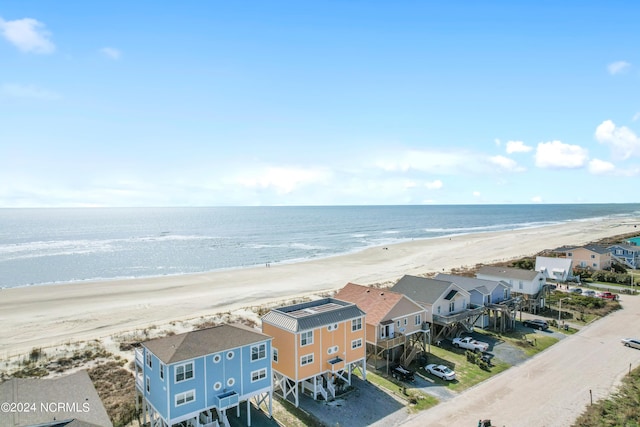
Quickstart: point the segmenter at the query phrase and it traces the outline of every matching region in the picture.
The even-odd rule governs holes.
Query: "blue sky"
[[[0,3],[0,207],[430,204],[519,203],[637,203],[640,172],[640,60],[637,1],[578,2],[574,1],[368,1],[262,1],[110,2],[8,0]]]

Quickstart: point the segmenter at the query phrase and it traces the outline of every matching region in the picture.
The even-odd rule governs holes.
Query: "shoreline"
[[[0,289],[0,319],[5,327],[0,333],[0,357],[5,358],[29,352],[32,348],[53,346],[70,341],[98,339],[158,324],[206,316],[250,306],[262,305],[285,299],[335,290],[350,282],[366,285],[378,283],[389,284],[406,274],[420,275],[458,268],[511,260],[563,245],[580,245],[604,238],[637,232],[638,218],[626,217],[575,221],[538,227],[505,231],[473,233],[408,241],[391,245],[371,247],[352,253],[297,262],[272,264],[270,268],[263,266],[144,278],[76,282]]]
[[[467,236],[477,234],[510,232],[535,229],[575,223],[626,219],[632,221],[632,217],[626,215],[622,217],[608,216],[601,216],[583,219],[574,219],[545,223],[534,223],[537,225],[518,226],[514,228],[507,228],[495,230],[469,231],[430,237],[408,238],[399,241],[384,243],[379,243],[358,247],[342,252],[311,258],[295,258],[279,261],[269,262],[269,266],[286,265],[317,261],[356,254],[371,249],[386,247],[392,247],[416,241],[416,242]],[[33,283],[10,286],[0,286],[0,292],[4,290],[33,287],[66,285],[102,283],[121,281],[127,281],[150,280],[171,277],[206,274],[212,274],[256,268],[261,268],[262,264],[248,265],[213,269],[202,271],[140,276],[122,276],[105,278],[101,277],[63,281]]]

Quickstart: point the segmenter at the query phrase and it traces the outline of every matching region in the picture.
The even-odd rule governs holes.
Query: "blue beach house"
[[[143,423],[155,427],[169,427],[179,424],[192,427],[212,427],[229,426],[227,411],[235,407],[236,417],[240,417],[240,405],[246,401],[247,425],[251,426],[250,403],[252,399],[258,408],[263,403],[268,406],[270,417],[272,413],[271,338],[255,330],[236,325],[220,325],[214,327],[146,341],[135,352],[135,370],[137,391],[141,394]]]

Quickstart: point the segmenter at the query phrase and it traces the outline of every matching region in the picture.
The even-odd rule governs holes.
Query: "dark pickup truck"
[[[391,375],[395,378],[407,382],[413,382],[415,379],[414,372],[408,369],[401,365],[397,365],[391,369]]]

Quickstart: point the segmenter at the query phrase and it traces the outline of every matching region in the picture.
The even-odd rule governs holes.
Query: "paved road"
[[[565,427],[571,425],[590,403],[592,395],[594,402],[608,396],[626,373],[640,364],[640,351],[624,347],[620,342],[620,338],[640,335],[640,296],[621,295],[623,309],[585,327],[578,333],[568,337],[536,356],[484,382],[429,410],[412,417],[402,425],[407,427],[418,426],[442,427],[463,426],[476,427],[479,419],[491,419],[493,425],[511,427]]]

